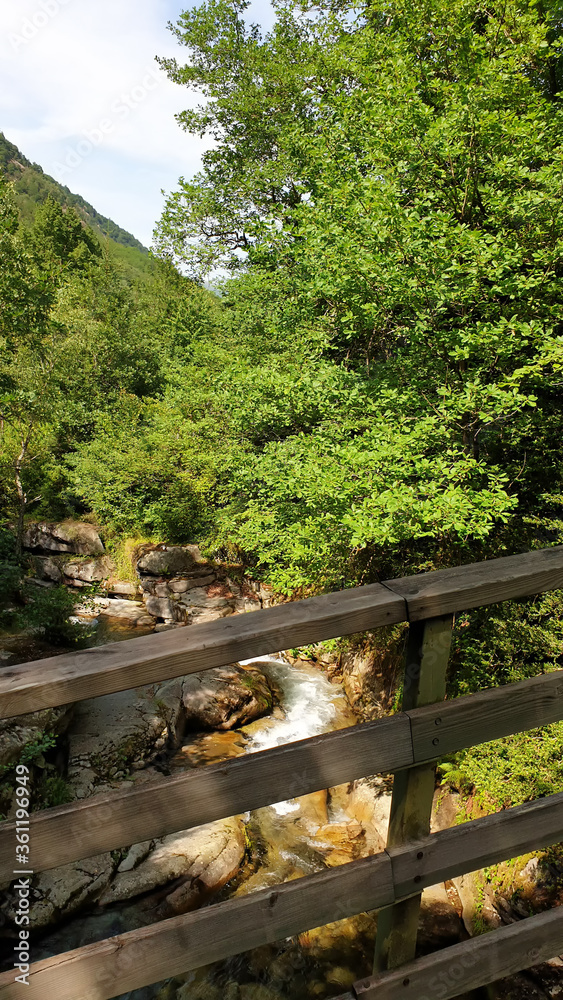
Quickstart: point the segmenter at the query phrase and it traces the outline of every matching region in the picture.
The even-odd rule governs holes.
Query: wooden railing
[[[563,587],[563,546],[344,591],[202,625],[8,668],[0,671],[0,716],[4,718],[164,680],[262,654],[401,622],[409,622],[402,711],[394,716],[216,764],[206,768],[34,813],[29,826],[34,873],[380,772],[395,772],[388,845],[382,853],[126,933],[32,964],[27,988],[16,982],[14,971],[0,974],[0,1000],[109,1000],[129,991],[365,910],[379,910],[375,972],[338,1000],[357,998],[443,1000],[555,956],[563,947],[563,907],[414,961],[420,894],[426,886],[563,840],[563,792],[431,835],[429,827],[437,759],[453,751],[563,719],[563,671],[556,671],[519,683],[444,702],[446,672],[454,612]],[[17,823],[0,823],[0,879],[13,878]]]

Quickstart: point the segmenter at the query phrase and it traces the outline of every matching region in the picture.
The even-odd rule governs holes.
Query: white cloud
[[[190,4],[172,0],[6,0],[0,10],[0,127],[22,152],[110,217],[148,244],[164,203],[160,189],[173,190],[180,175],[191,176],[199,169],[201,153],[210,144],[184,134],[173,115],[198,102],[194,94],[170,82],[155,61],[155,56],[185,55],[165,25]],[[250,19],[271,23],[269,0],[256,0],[250,12]]]

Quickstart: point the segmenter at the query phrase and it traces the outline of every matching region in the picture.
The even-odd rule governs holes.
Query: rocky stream
[[[362,720],[362,687],[375,668],[359,655],[331,679],[320,665],[280,653],[3,722],[0,727],[0,759],[6,769],[39,733],[51,732],[54,743],[33,764],[40,781],[45,768],[63,783],[69,799],[86,797],[133,781],[137,783],[348,726]],[[186,831],[91,858],[34,876],[31,916],[34,961],[221,900],[245,894],[383,850],[392,794],[390,777],[374,776]],[[76,615],[101,643],[253,610],[270,602],[269,593],[233,576],[230,568],[205,561],[195,546],[148,546],[136,555],[137,582],[119,580],[92,526],[39,525],[29,531],[26,542],[37,587],[65,583],[79,591],[97,582],[99,592],[78,606]],[[334,997],[371,972],[375,933],[375,916],[365,913],[123,996],[119,1000],[298,1000]],[[492,927],[527,915],[491,897],[479,898],[471,875],[424,892],[419,932],[419,950],[425,953],[475,934],[478,921]],[[45,655],[39,637],[3,638],[0,653],[5,663]],[[531,982],[513,997],[554,997],[563,992],[560,960],[553,960],[537,987]],[[3,947],[8,965],[14,934],[14,898],[6,885],[1,910]],[[432,828],[444,828],[456,821],[456,795],[438,792]],[[534,886],[537,864],[532,858],[519,875],[524,890]],[[11,816],[15,803],[6,803],[6,815]]]

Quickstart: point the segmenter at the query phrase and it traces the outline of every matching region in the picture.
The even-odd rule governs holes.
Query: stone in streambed
[[[134,845],[129,849],[128,853],[117,869],[118,873],[131,871],[137,867],[149,854],[154,845],[154,841],[146,841],[141,843]]]
[[[186,712],[186,721],[190,729],[213,729],[226,730],[241,726],[272,710],[277,694],[264,674],[255,667],[243,667],[237,664],[216,668],[189,675],[183,679],[182,701]]]
[[[182,684],[180,679],[157,685],[145,686],[132,691],[125,691],[83,701],[76,708],[75,717],[68,731],[69,751],[68,778],[76,796],[83,797],[91,794],[96,788],[112,779],[117,773],[149,763],[170,744],[177,744],[183,724]]]
[[[238,819],[227,819],[189,830],[172,834],[157,841],[154,850],[131,871],[118,872],[113,882],[105,891],[100,899],[102,906],[129,899],[164,886],[181,878],[181,886],[176,884],[159,908],[159,915],[163,916],[186,912],[197,907],[230,880],[239,869],[245,854],[244,826]]]
[[[146,608],[142,602],[117,599],[109,600],[107,606],[101,610],[100,615],[104,617],[122,619],[133,625],[149,625],[155,623],[154,617],[150,616]]]
[[[172,602],[168,599],[155,596],[148,596],[145,600],[146,608],[148,613],[156,618],[167,619],[172,619],[174,616],[174,612]]]

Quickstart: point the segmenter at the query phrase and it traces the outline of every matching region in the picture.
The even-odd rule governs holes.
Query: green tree
[[[306,10],[290,2],[278,5],[276,26],[265,39],[243,22],[244,4],[212,0],[181,16],[175,35],[188,47],[189,64],[163,61],[172,79],[204,90],[207,104],[180,117],[187,130],[214,136],[202,173],[170,198],[159,229],[161,248],[199,269],[223,261],[243,274],[225,287],[224,303],[240,333],[262,343],[262,365],[272,341],[324,377],[332,364],[350,373],[350,399],[293,437],[255,439],[225,495],[219,537],[282,574],[286,583],[319,585],[343,559],[353,580],[362,566],[380,567],[393,547],[411,567],[429,559],[427,539],[446,561],[488,550],[527,544],[555,529],[563,471],[552,446],[560,419],[557,401],[563,367],[562,317],[561,108],[549,80],[560,66],[558,7],[512,0],[483,7],[472,0],[405,0],[358,9],[342,4]],[[534,453],[550,452],[551,483],[541,477],[552,507],[548,529],[537,501],[540,461],[528,462],[526,441],[534,440]],[[278,399],[296,387],[290,368]]]

